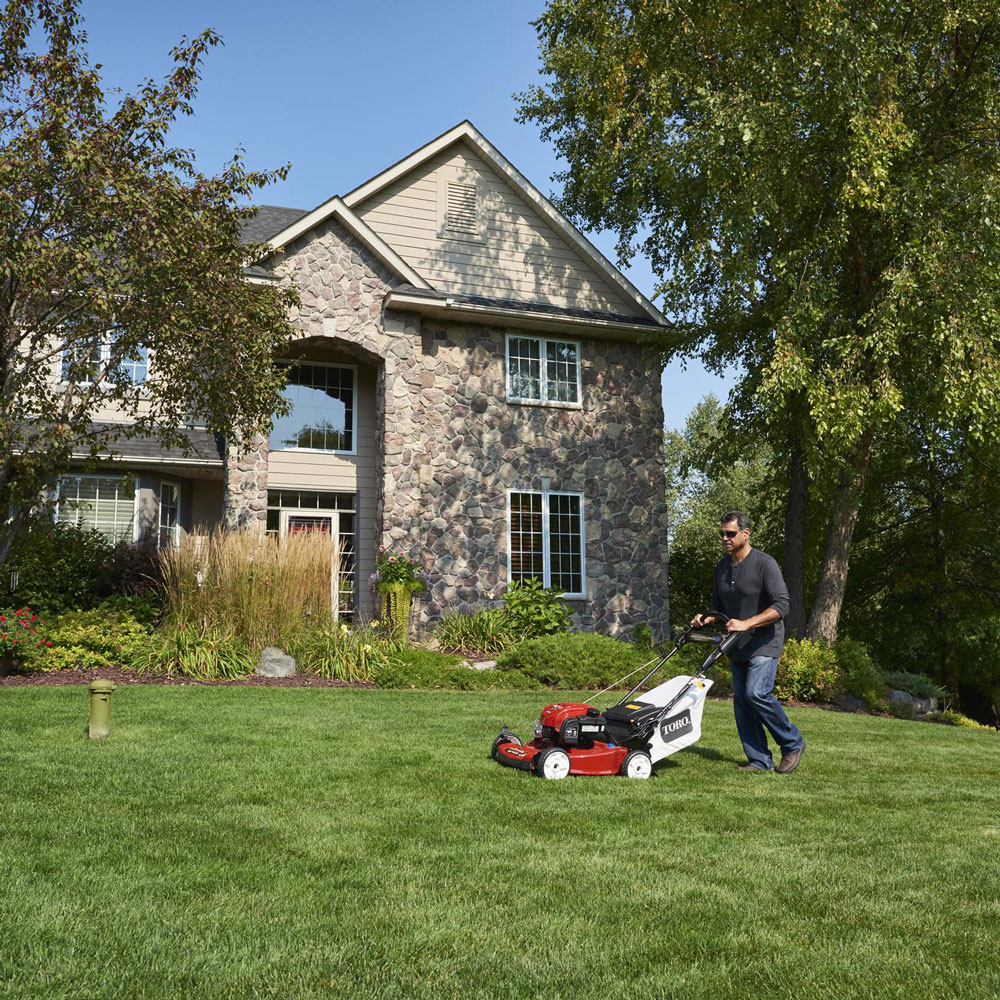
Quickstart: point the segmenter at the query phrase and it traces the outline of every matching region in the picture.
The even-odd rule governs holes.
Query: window
[[[560,588],[566,596],[585,597],[583,499],[581,494],[556,492],[512,492],[508,493],[508,529],[509,577],[511,581],[538,579],[545,585]]]
[[[110,330],[102,337],[99,343],[75,342],[64,347],[62,353],[61,377],[63,382],[73,381],[77,384],[89,384],[99,377],[111,359],[113,349],[119,334],[117,330]],[[148,348],[140,344],[134,355],[122,359],[117,368],[118,373],[128,381],[137,385],[145,381],[148,371]]]
[[[270,437],[270,450],[285,450],[300,449],[351,454],[355,453],[356,416],[355,393],[357,371],[355,367],[316,363],[299,363],[281,362],[282,366],[288,368],[288,383],[283,394],[291,405],[289,415],[274,419]]]
[[[533,402],[550,405],[579,406],[581,397],[579,347],[576,342],[508,335],[507,340],[507,400],[515,402]]]
[[[57,522],[100,531],[110,542],[135,538],[135,510],[136,488],[134,479],[93,475],[68,475],[59,479],[55,514]]]
[[[352,494],[289,490],[268,490],[267,533],[280,537],[304,531],[318,531],[336,535],[340,541],[341,567],[338,589],[339,604],[338,616],[345,619],[354,613],[356,590],[356,561],[355,548],[356,496]]]
[[[160,548],[172,547],[176,548],[180,542],[180,523],[179,519],[180,503],[180,486],[176,482],[162,481],[160,485],[159,496],[159,520],[158,543]]]

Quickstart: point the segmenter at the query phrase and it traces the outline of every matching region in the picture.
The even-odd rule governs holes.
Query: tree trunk
[[[848,458],[837,487],[825,537],[821,570],[814,603],[807,629],[807,636],[813,640],[822,638],[831,643],[836,641],[840,614],[845,593],[851,545],[860,505],[861,496],[869,473],[873,440],[873,433],[868,430],[859,442],[852,456]]]
[[[783,573],[789,595],[789,612],[785,622],[787,637],[800,638],[805,634],[806,616],[804,585],[804,556],[805,522],[809,491],[809,482],[799,443],[794,441],[789,459],[789,488],[785,511],[785,537],[783,557]]]

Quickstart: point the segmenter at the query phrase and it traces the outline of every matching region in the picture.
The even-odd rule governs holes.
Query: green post
[[[90,703],[89,738],[98,739],[108,737],[110,730],[110,697],[116,686],[112,681],[104,679],[96,679],[89,684]]]

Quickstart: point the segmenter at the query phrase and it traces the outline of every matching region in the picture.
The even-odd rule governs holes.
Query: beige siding
[[[191,533],[199,535],[208,534],[221,520],[223,497],[223,485],[220,481],[200,480],[191,480],[191,512],[190,517]]]
[[[439,291],[542,302],[556,306],[604,310],[636,316],[645,315],[637,304],[625,298],[514,189],[480,157],[467,147],[456,144],[355,207],[361,218]],[[481,210],[481,239],[448,237],[440,230],[439,185],[445,186],[450,178],[477,185]]]

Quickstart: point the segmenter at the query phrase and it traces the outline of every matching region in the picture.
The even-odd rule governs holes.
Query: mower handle
[[[709,627],[715,623],[711,623],[703,622],[703,624],[695,626],[690,626],[683,634],[687,641],[715,644],[719,643],[725,638],[725,634],[721,635],[698,635],[696,630]],[[721,619],[727,623],[731,618],[723,612],[715,610],[710,610],[700,613],[702,618],[709,617]]]

